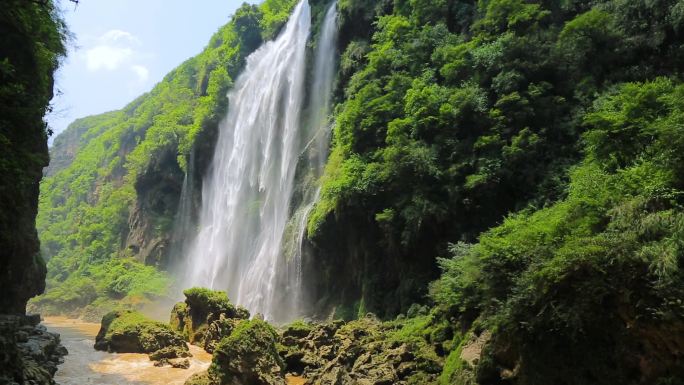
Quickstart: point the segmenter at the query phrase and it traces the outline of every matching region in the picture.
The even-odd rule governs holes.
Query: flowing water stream
[[[43,323],[49,330],[60,334],[62,343],[67,349],[69,353],[65,358],[65,362],[59,366],[54,380],[61,385],[119,385],[124,384],[147,385],[181,385],[193,374],[208,369],[212,357],[202,349],[192,345],[188,345],[193,356],[190,360],[191,364],[190,369],[180,369],[167,367],[155,367],[146,354],[136,354],[128,353],[120,354],[103,352],[94,350],[95,337],[100,328],[99,324],[70,319],[62,317],[47,317]]]
[[[155,367],[146,354],[121,353],[121,354],[98,351],[94,349],[95,338],[100,328],[100,324],[62,317],[46,317],[43,322],[50,332],[60,333],[61,342],[67,349],[69,353],[65,358],[65,362],[59,366],[55,378],[56,383],[62,385],[182,385],[193,374],[207,370],[211,362],[212,356],[201,348],[193,345],[188,345],[193,356],[189,358],[191,365],[188,369],[173,368],[169,366]],[[287,375],[286,380],[287,385],[302,385],[307,381],[302,377]]]
[[[310,7],[307,0],[302,0],[296,7],[284,29],[274,41],[268,42],[248,57],[246,66],[229,95],[229,112],[219,127],[219,136],[212,164],[202,188],[202,205],[198,218],[198,233],[187,248],[184,287],[201,286],[227,291],[232,300],[273,321],[287,321],[297,316],[301,287],[301,252],[295,254],[295,258],[287,258],[283,249],[284,232],[293,215],[291,205],[297,168],[300,161],[309,162],[318,177],[326,158],[329,137],[327,119],[334,67],[336,8],[331,6],[323,24],[314,62],[310,117],[302,117],[306,96],[306,54],[311,26]],[[316,190],[305,199],[304,211],[295,223],[301,239],[306,217],[317,195]]]

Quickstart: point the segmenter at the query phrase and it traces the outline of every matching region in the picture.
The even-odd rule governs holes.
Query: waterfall
[[[179,263],[187,253],[187,238],[193,234],[194,223],[193,219],[194,185],[195,181],[194,174],[195,153],[192,149],[187,160],[186,172],[184,176],[180,198],[175,218],[171,239],[171,247],[169,261],[169,265],[173,268],[177,268]]]
[[[302,183],[304,187],[301,202],[293,214],[288,225],[290,238],[286,240],[284,256],[280,261],[277,287],[286,288],[280,299],[285,305],[278,317],[287,320],[293,319],[301,315],[304,293],[302,271],[303,249],[308,217],[318,199],[320,190],[319,180],[323,172],[328,153],[331,130],[332,126],[329,121],[334,78],[336,66],[337,18],[336,2],[332,2],[325,15],[316,48],[308,110],[306,122],[308,140],[302,152],[302,156],[307,174]]]
[[[219,128],[219,136],[212,164],[202,187],[202,205],[199,213],[198,226],[199,232],[189,248],[188,257],[186,286],[201,286],[228,291],[230,298],[255,313],[261,313],[271,319],[278,305],[274,300],[277,289],[275,280],[284,229],[289,218],[289,208],[298,158],[301,148],[300,126],[305,84],[306,48],[311,22],[310,8],[307,0],[303,0],[296,7],[289,21],[276,39],[266,43],[247,58],[246,66],[229,95],[229,111]]]
[[[202,202],[197,221],[197,234],[186,245],[174,247],[186,255],[182,287],[200,286],[227,291],[233,301],[248,308],[253,314],[260,313],[271,321],[289,321],[300,315],[302,296],[302,247],[308,215],[318,196],[318,184],[327,156],[331,126],[328,121],[335,68],[335,51],[337,35],[337,13],[335,4],[330,6],[323,21],[315,52],[309,96],[305,96],[306,72],[306,48],[311,26],[310,8],[307,0],[302,0],[296,7],[286,26],[276,39],[265,44],[247,58],[246,67],[229,93],[229,112],[219,127],[219,135],[211,166],[202,184]],[[185,224],[190,213],[178,213],[186,218],[177,220],[178,227],[192,234],[192,223]],[[191,207],[192,197],[182,196],[180,208]],[[296,182],[300,185],[300,197],[293,199]],[[184,184],[184,192],[191,182],[189,173]],[[305,99],[309,101],[304,115]],[[299,202],[292,210],[293,200]]]

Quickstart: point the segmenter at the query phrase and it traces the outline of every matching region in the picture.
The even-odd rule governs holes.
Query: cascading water
[[[306,48],[311,22],[310,8],[307,0],[303,0],[296,7],[290,19],[277,39],[267,43],[247,58],[246,66],[229,95],[229,111],[221,126],[212,165],[202,185],[202,204],[198,220],[198,234],[189,246],[184,286],[201,286],[228,291],[230,298],[254,313],[262,313],[269,320],[282,320],[283,306],[291,306],[277,300],[286,289],[278,279],[283,257],[282,248],[283,234],[290,217],[290,207],[297,164],[305,145],[301,119],[305,87]]]
[[[331,126],[328,120],[330,112],[335,70],[337,33],[337,7],[335,1],[327,10],[321,29],[320,36],[316,50],[314,69],[314,74],[310,107],[309,127],[314,129],[312,143],[314,147],[310,157],[316,179],[321,176],[328,154],[330,131]]]
[[[287,305],[278,316],[283,319],[293,319],[300,315],[303,303],[302,270],[303,249],[308,217],[319,196],[320,189],[318,181],[323,172],[328,153],[331,127],[329,120],[336,60],[337,24],[337,12],[336,1],[327,9],[316,48],[313,75],[306,127],[308,140],[302,152],[300,161],[307,163],[299,169],[306,169],[303,185],[301,202],[294,212],[288,225],[292,228],[287,232],[291,237],[285,240],[284,258],[280,259],[277,278],[277,287],[287,288],[279,300]]]
[[[187,166],[187,170],[184,177],[179,203],[175,219],[171,240],[170,264],[176,268],[181,264],[177,263],[187,254],[188,244],[186,241],[188,236],[193,233],[193,229],[194,223],[193,219],[194,185],[195,182],[194,173],[195,153],[193,149],[188,157]]]

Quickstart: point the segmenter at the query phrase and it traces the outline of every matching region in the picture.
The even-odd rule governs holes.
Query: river
[[[100,329],[100,324],[62,317],[45,317],[43,323],[49,331],[59,333],[61,337],[61,342],[67,349],[69,353],[65,358],[65,362],[59,366],[54,380],[61,385],[120,385],[124,384],[139,385],[182,385],[191,375],[205,370],[209,367],[212,356],[199,347],[188,344],[190,351],[193,355],[190,359],[191,366],[187,370],[168,367],[155,367],[146,354],[122,353],[111,353],[94,350],[95,337]],[[305,378],[287,375],[286,380],[288,385],[305,385]]]
[[[120,385],[124,384],[141,385],[182,385],[192,374],[208,369],[212,357],[202,349],[193,345],[189,345],[190,350],[193,355],[190,359],[191,365],[189,369],[178,369],[167,366],[163,367],[155,367],[146,354],[138,354],[126,353],[122,354],[97,351],[93,348],[100,324],[92,323],[61,317],[46,317],[43,323],[49,330],[60,334],[62,343],[69,352],[63,364],[59,366],[55,378],[56,382],[61,385]]]

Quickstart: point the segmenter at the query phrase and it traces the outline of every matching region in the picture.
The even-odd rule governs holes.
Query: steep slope
[[[64,42],[65,27],[57,15],[53,4],[49,1],[42,5],[15,0],[10,0],[0,8],[0,176],[0,269],[0,313],[24,314],[27,299],[43,292],[46,269],[39,253],[39,243],[35,227],[38,199],[38,184],[42,177],[42,168],[48,164],[48,157],[46,124],[43,119],[53,94],[53,75],[64,52]]]
[[[436,256],[447,255],[448,242],[474,242],[481,232],[501,222],[505,215],[529,207],[543,207],[565,196],[569,167],[579,161],[583,115],[599,94],[624,81],[651,79],[659,75],[677,75],[682,64],[682,29],[681,6],[676,1],[536,1],[506,0],[470,1],[339,1],[344,41],[333,148],[323,181],[321,198],[308,222],[312,253],[308,269],[321,315],[335,307],[347,316],[373,311],[380,315],[393,315],[426,298],[426,283],[438,276]]]
[[[226,92],[243,65],[245,57],[259,46],[263,40],[271,38],[287,18],[294,0],[268,0],[259,6],[243,5],[228,24],[217,32],[201,54],[187,61],[170,73],[150,92],[140,97],[121,110],[77,121],[62,135],[56,139],[53,155],[57,160],[42,185],[38,226],[48,264],[48,293],[34,303],[48,312],[68,312],[87,307],[86,312],[96,315],[109,308],[143,301],[167,293],[168,279],[161,271],[167,266],[171,233],[185,171],[192,166],[200,177],[206,169],[212,152],[216,128],[227,107]],[[192,150],[196,153],[194,165],[186,163]]]
[[[65,52],[66,29],[53,1],[32,2],[17,0],[7,0],[0,7],[0,295],[0,383],[50,385],[59,360],[65,353],[64,348],[59,346],[59,336],[39,327],[40,317],[26,315],[26,304],[28,299],[43,292],[45,285],[45,264],[39,253],[39,242],[36,230],[36,217],[38,202],[38,188],[43,168],[48,162],[47,138],[49,130],[43,116],[50,110],[49,104],[53,94],[53,74]]]
[[[442,378],[444,383],[569,384],[680,384],[684,379],[684,306],[681,299],[684,294],[683,258],[684,225],[683,187],[684,121],[683,86],[663,77],[651,82],[626,84],[600,98],[583,118],[587,130],[584,135],[584,160],[572,169],[567,198],[540,210],[529,210],[510,217],[501,225],[485,233],[475,245],[457,244],[453,249],[453,258],[442,261],[445,274],[433,287],[433,295],[438,305],[437,319],[452,321],[451,331],[458,336],[461,330],[471,328],[488,341],[477,365],[463,364],[463,344],[450,353]]]

